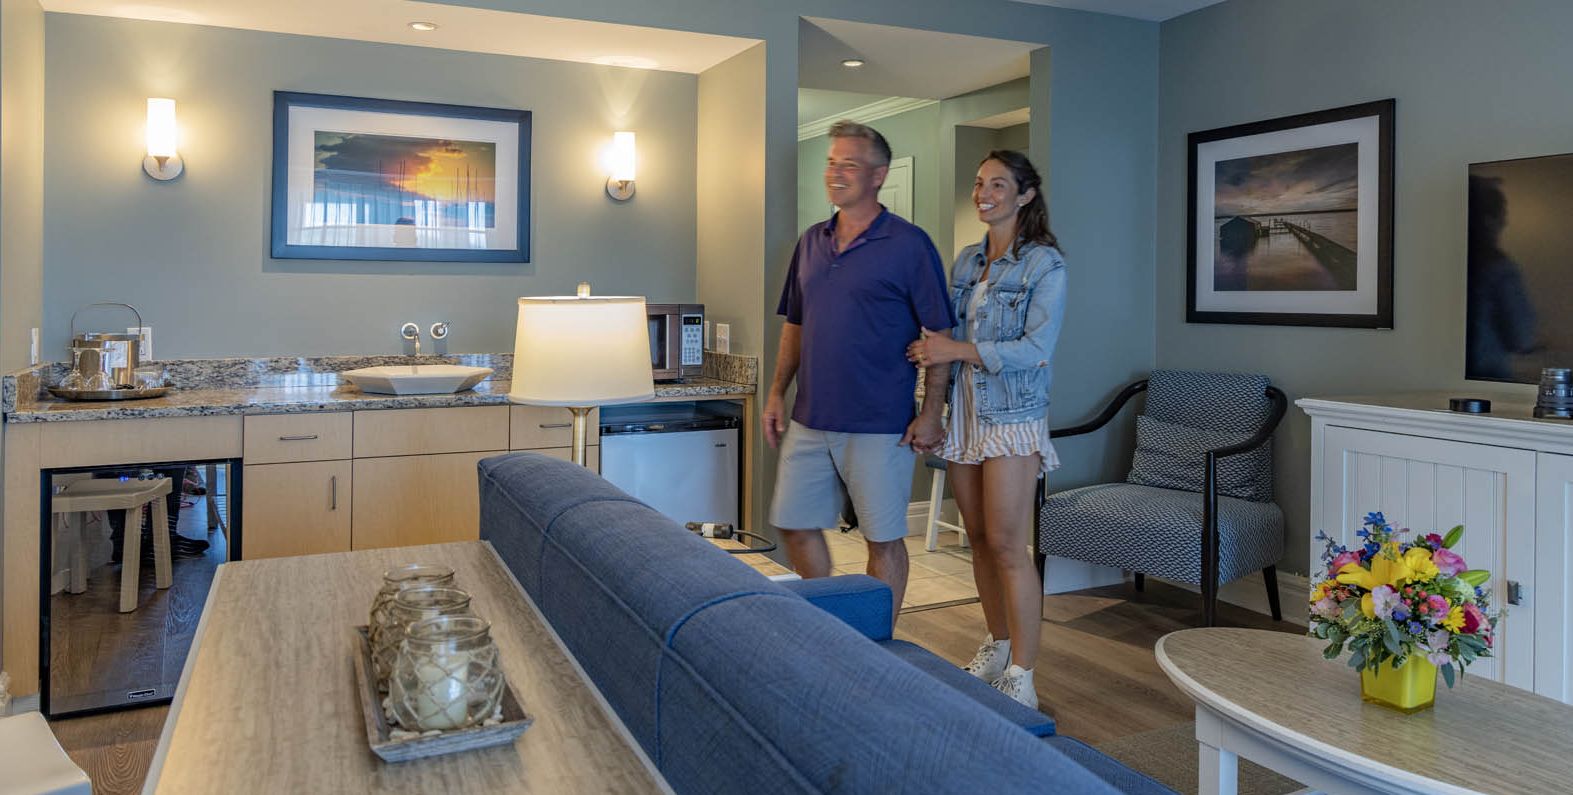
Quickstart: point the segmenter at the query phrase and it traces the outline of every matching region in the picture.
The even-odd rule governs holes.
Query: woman
[[[1035,488],[1039,474],[1058,467],[1046,418],[1053,352],[1064,313],[1066,286],[1065,265],[1050,227],[1039,175],[1026,157],[1016,151],[993,151],[980,163],[972,196],[979,219],[989,227],[984,240],[963,250],[952,269],[952,297],[961,324],[948,336],[926,332],[909,346],[907,357],[923,366],[953,363],[946,438],[938,454],[947,461],[950,482],[973,549],[973,571],[989,634],[966,670],[1027,706],[1036,708],[1037,697],[1032,678],[1040,632],[1042,588],[1029,553]]]

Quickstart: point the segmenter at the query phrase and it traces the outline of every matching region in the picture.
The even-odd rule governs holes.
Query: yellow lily
[[[1418,581],[1423,582],[1432,580],[1439,576],[1440,572],[1432,560],[1432,554],[1430,550],[1422,547],[1413,547],[1404,554],[1403,561],[1410,570],[1409,578],[1406,582]]]
[[[1396,544],[1390,543],[1370,561],[1371,568],[1367,570],[1358,563],[1348,563],[1341,568],[1336,578],[1338,582],[1356,586],[1368,592],[1382,585],[1389,585],[1397,588],[1415,578],[1415,573],[1409,564],[1407,558],[1398,556]],[[1429,557],[1425,561],[1429,565]],[[1430,567],[1435,570],[1434,564]]]
[[[1326,597],[1332,588],[1338,584],[1336,580],[1326,580],[1316,584],[1312,591],[1310,601],[1313,603],[1317,602]]]
[[[1375,614],[1372,593],[1368,592],[1362,596],[1360,605],[1363,615],[1369,619],[1375,618]]]

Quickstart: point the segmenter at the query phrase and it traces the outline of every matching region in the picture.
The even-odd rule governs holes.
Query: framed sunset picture
[[[311,259],[484,262],[529,262],[529,224],[531,112],[527,111],[275,91],[271,255],[276,258]]]
[[[1392,328],[1393,181],[1394,103],[1392,99],[1189,134],[1189,184],[1187,322],[1383,328]]]

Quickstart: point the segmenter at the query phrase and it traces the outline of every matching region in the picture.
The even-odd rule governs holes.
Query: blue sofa
[[[885,585],[862,574],[779,585],[581,467],[537,454],[520,453],[480,462],[481,537],[490,542],[673,788],[679,793],[950,792],[1167,793],[1171,791],[1073,739],[1056,736],[1052,719],[1021,706],[916,645],[890,638],[891,596]]]

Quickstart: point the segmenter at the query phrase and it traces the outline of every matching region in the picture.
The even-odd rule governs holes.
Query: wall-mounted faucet
[[[449,335],[449,325],[445,322],[437,322],[430,327],[429,334],[433,340],[443,340]]]
[[[400,329],[401,338],[407,340],[412,340],[414,343],[416,357],[420,356],[421,352],[420,329],[418,325],[412,322],[406,322]]]

